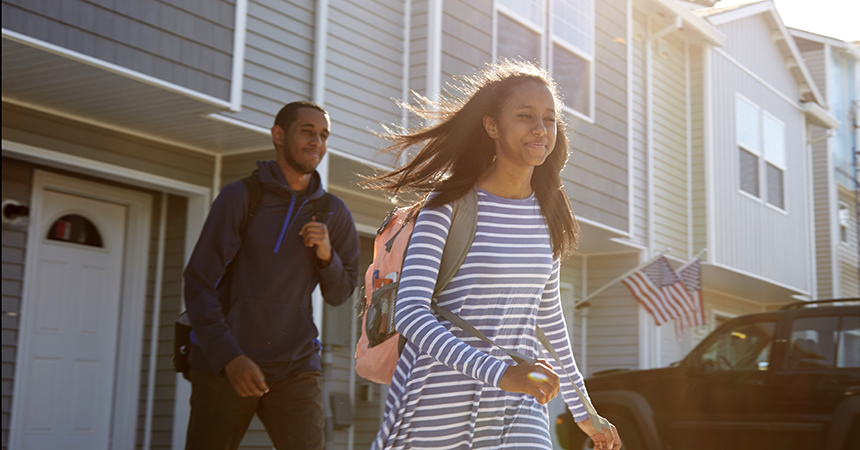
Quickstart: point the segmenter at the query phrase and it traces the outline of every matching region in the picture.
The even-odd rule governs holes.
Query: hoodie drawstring
[[[287,233],[295,221],[304,205],[308,203],[308,199],[305,199],[301,204],[296,211],[294,218],[293,215],[293,208],[295,204],[295,195],[291,199],[290,205],[277,242],[273,252],[277,253],[281,245],[285,242]]]

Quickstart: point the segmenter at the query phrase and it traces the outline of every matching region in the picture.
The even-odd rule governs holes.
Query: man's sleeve
[[[338,306],[344,303],[352,293],[357,284],[357,279],[359,259],[359,244],[354,222],[350,212],[338,198],[332,198],[331,204],[335,210],[331,220],[327,224],[329,236],[332,247],[332,261],[324,268],[317,267],[320,280],[320,286],[325,302],[333,306]]]
[[[227,184],[216,199],[212,206],[184,273],[184,285],[185,302],[189,319],[200,346],[204,354],[214,370],[219,373],[226,364],[243,352],[232,335],[222,312],[217,286],[225,274],[228,266],[235,256],[241,245],[241,226],[247,212],[247,190],[242,182]]]

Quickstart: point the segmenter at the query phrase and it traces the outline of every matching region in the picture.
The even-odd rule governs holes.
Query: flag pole
[[[589,300],[609,287],[646,266],[652,263],[665,254],[672,250],[670,248],[666,248],[665,250],[661,251],[655,256],[631,269],[622,275],[611,281],[582,299],[576,300],[574,303],[574,308]]]
[[[701,257],[706,251],[707,253],[707,248],[703,248],[687,262],[676,270],[676,272],[680,272],[684,270],[685,269],[697,259]]]

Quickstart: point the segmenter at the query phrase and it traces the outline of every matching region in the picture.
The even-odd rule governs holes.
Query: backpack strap
[[[473,186],[464,196],[454,201],[452,205],[453,209],[451,219],[451,223],[441,259],[439,271],[433,295],[434,299],[445,289],[464,261],[473,243],[477,227],[477,186]]]
[[[241,179],[241,182],[245,185],[248,195],[248,207],[246,217],[241,226],[240,231],[241,236],[244,237],[246,231],[251,220],[256,214],[263,199],[263,186],[257,175],[253,174]]]

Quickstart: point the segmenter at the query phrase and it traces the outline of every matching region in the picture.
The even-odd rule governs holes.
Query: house
[[[789,30],[819,90],[826,100],[830,114],[841,123],[839,128],[830,130],[816,126],[812,127],[809,141],[812,147],[813,183],[816,253],[815,264],[818,298],[860,297],[858,266],[857,207],[856,189],[857,185],[855,160],[851,157],[857,152],[860,105],[860,54],[857,43],[849,43],[800,30]]]
[[[677,266],[702,253],[704,293],[709,329],[725,318],[781,305],[796,297],[815,298],[811,163],[806,149],[811,127],[833,128],[837,125],[798,48],[770,1],[728,9],[671,0],[550,0],[541,3],[506,0],[380,0],[372,3],[346,0],[261,0],[94,2],[71,0],[57,4],[2,0],[2,203],[20,214],[3,221],[2,447],[52,446],[59,441],[83,448],[183,448],[190,387],[171,367],[173,320],[182,309],[181,274],[211,202],[221,187],[250,173],[256,160],[273,158],[269,126],[281,104],[302,98],[325,105],[333,122],[328,155],[319,168],[328,190],[342,198],[353,213],[360,236],[362,268],[370,262],[376,227],[393,204],[387,197],[355,187],[360,175],[393,165],[392,157],[379,155],[381,124],[409,124],[411,120],[391,99],[409,99],[411,90],[434,99],[454,78],[498,57],[524,57],[551,69],[565,94],[565,112],[572,132],[571,157],[562,177],[583,233],[579,249],[562,267],[562,299],[580,369],[590,374],[604,369],[661,367],[681,358],[705,330],[677,342],[672,325],[658,327],[622,284],[604,285],[661,251]],[[336,398],[327,414],[329,448],[365,448],[379,428],[386,389],[355,376],[352,357],[359,330],[351,307],[330,308],[316,296],[314,312],[322,340],[326,398]],[[253,422],[241,448],[271,448],[260,422]],[[564,408],[557,400],[550,407],[552,416]]]

